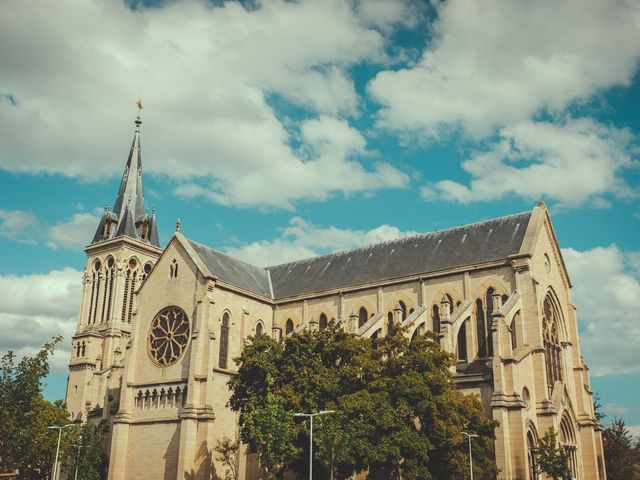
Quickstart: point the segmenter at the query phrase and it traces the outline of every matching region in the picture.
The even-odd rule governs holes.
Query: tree
[[[623,420],[619,418],[614,418],[612,422],[603,432],[603,443],[607,476],[609,480],[640,480],[640,440],[636,441],[634,445],[633,439]]]
[[[218,440],[214,449],[216,455],[215,460],[222,463],[226,469],[224,480],[238,480],[238,459],[239,441],[225,436],[222,440]]]
[[[539,442],[536,452],[536,463],[540,471],[545,473],[550,476],[553,480],[571,480],[571,474],[569,466],[569,457],[558,444],[556,430],[552,426]]]
[[[86,423],[71,434],[69,446],[65,453],[65,464],[70,478],[73,478],[76,468],[79,473],[78,478],[84,480],[99,480],[106,477],[106,472],[108,463],[105,453],[105,443],[108,426],[106,422],[102,422],[98,425]]]
[[[14,353],[10,351],[3,356],[0,363],[0,438],[0,471],[11,471],[19,469],[21,478],[42,478],[51,474],[57,443],[57,432],[48,429],[48,425],[65,425],[69,420],[62,401],[48,402],[42,397],[42,381],[49,371],[49,358],[61,337],[57,337],[42,347],[38,353],[33,356],[26,356],[18,362]],[[64,432],[60,451],[64,451],[68,443],[68,435]]]
[[[467,443],[461,431],[468,429],[481,435],[474,443],[475,478],[496,474],[496,469],[492,451],[495,423],[483,416],[480,403],[476,397],[466,397],[455,388],[451,371],[454,358],[439,347],[432,333],[410,341],[401,329],[394,329],[385,337],[373,340],[360,338],[344,332],[332,321],[325,330],[291,335],[281,343],[266,337],[254,338],[236,361],[239,366],[238,375],[229,382],[231,392],[230,407],[240,413],[241,439],[257,447],[261,462],[276,477],[290,469],[303,478],[308,468],[308,426],[306,422],[294,422],[293,413],[335,409],[335,414],[315,418],[314,427],[314,474],[319,478],[345,479],[357,472],[367,471],[370,479],[391,479],[418,480],[460,478],[468,473]]]

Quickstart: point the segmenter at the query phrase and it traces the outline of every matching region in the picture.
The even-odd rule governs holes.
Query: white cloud
[[[0,209],[0,237],[3,237],[29,243],[33,243],[33,231],[38,225],[38,220],[35,214],[31,211],[17,210],[10,210]]]
[[[239,177],[236,169],[228,168],[220,172],[213,184],[204,186],[198,183],[186,182],[176,188],[176,194],[187,197],[205,197],[224,204],[263,205],[291,208],[291,199],[325,200],[332,192],[339,191],[347,194],[351,192],[372,191],[383,188],[401,188],[407,185],[409,177],[388,164],[379,162],[367,169],[353,158],[359,155],[367,156],[366,141],[359,131],[352,127],[345,121],[327,115],[301,123],[301,137],[306,149],[298,157],[288,153],[261,169],[248,163]]]
[[[249,263],[260,266],[275,265],[335,251],[358,248],[364,246],[415,234],[413,231],[403,232],[397,227],[385,224],[370,230],[363,230],[341,229],[335,226],[321,227],[308,222],[300,217],[293,217],[278,239],[264,240],[237,247],[227,249],[226,253]]]
[[[494,132],[494,128],[526,119],[542,110],[557,112],[608,87],[629,84],[640,57],[640,9],[636,3],[624,0],[602,1],[573,0],[558,2],[551,0],[530,1],[494,0],[475,2],[454,0],[438,3],[438,20],[428,27],[433,36],[420,62],[405,69],[381,72],[369,83],[369,91],[383,106],[379,121],[380,125],[393,130],[417,131],[430,136],[437,136],[459,127],[478,138]]]
[[[569,206],[578,206],[591,198],[593,207],[606,208],[608,201],[599,196],[607,193],[622,198],[637,195],[639,191],[627,185],[621,174],[624,169],[638,166],[638,162],[632,159],[632,137],[629,131],[603,126],[589,119],[568,119],[561,126],[550,123],[525,121],[500,129],[500,140],[489,147],[488,151],[477,154],[462,164],[463,169],[473,177],[468,186],[451,180],[445,180],[423,187],[422,192],[424,199],[441,198],[462,203],[500,199],[507,194],[514,194],[529,199],[551,198]]]
[[[47,273],[21,276],[11,275],[0,276],[0,329],[3,333],[0,337],[0,355],[11,349],[19,356],[35,354],[42,345],[55,336],[61,335],[65,338],[57,347],[50,364],[54,370],[65,372],[70,358],[70,340],[75,330],[79,305],[82,273],[71,268],[56,270]]]
[[[81,250],[90,242],[99,222],[99,217],[94,214],[85,212],[77,212],[67,221],[59,221],[48,229],[48,240],[47,245],[51,248],[55,249],[59,247],[72,250]]]
[[[578,320],[582,328],[581,339],[582,352],[591,369],[592,375],[622,374],[640,371],[640,296],[640,276],[629,269],[625,254],[613,245],[605,248],[600,247],[585,251],[579,251],[569,248],[562,250],[574,286],[572,297],[577,309]]]
[[[286,206],[298,198],[323,199],[330,191],[355,191],[397,186],[402,175],[387,164],[367,168],[354,159],[334,155],[330,163],[306,158],[293,144],[296,132],[287,129],[266,100],[271,93],[315,114],[331,117],[357,113],[360,100],[347,70],[356,63],[385,60],[383,29],[409,20],[407,7],[399,8],[393,0],[377,1],[375,9],[339,0],[290,2],[277,0],[262,3],[257,9],[247,10],[238,2],[228,2],[218,8],[196,0],[168,2],[157,8],[130,10],[121,2],[61,0],[55,4],[42,0],[28,3],[13,1],[0,3],[0,18],[7,19],[0,30],[0,59],[5,73],[0,84],[0,94],[11,95],[16,101],[0,101],[0,144],[0,167],[10,170],[29,172],[54,172],[91,178],[121,172],[132,131],[133,96],[141,94],[145,103],[143,143],[145,170],[185,180],[181,193],[208,190],[210,198],[223,203]],[[352,175],[351,183],[336,180],[345,173]],[[313,186],[324,193],[308,195]],[[65,22],[51,22],[52,14]],[[272,178],[280,179],[275,186],[269,182]]]
[[[72,250],[80,250],[90,242],[99,222],[99,209],[93,213],[83,212],[74,213],[68,220],[62,220],[48,226],[39,220],[35,212],[19,210],[6,210],[0,209],[0,236],[21,242],[33,244],[44,244],[53,249],[62,248]]]
[[[640,424],[636,425],[627,425],[627,428],[632,437],[637,441],[640,441]]]

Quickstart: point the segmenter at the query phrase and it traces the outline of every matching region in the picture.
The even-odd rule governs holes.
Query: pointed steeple
[[[98,242],[120,236],[127,236],[160,247],[159,242],[155,214],[155,208],[151,219],[145,210],[142,177],[142,163],[140,143],[140,134],[142,102],[137,101],[138,113],[136,117],[134,134],[131,147],[124,170],[113,210],[110,210],[106,207],[95,234],[92,243]]]
[[[135,122],[136,127],[134,133],[133,140],[121,181],[113,212],[117,215],[119,219],[123,218],[124,211],[126,207],[127,202],[130,201],[134,219],[144,215],[144,200],[142,186],[142,166],[140,142],[140,133],[141,119],[139,111]]]

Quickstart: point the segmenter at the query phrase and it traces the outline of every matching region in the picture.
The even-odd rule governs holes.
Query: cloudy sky
[[[640,5],[632,0],[448,1],[355,0],[220,2],[193,1],[9,0],[0,3],[0,252],[0,351],[31,352],[59,331],[68,340],[54,359],[46,394],[52,399],[64,396],[69,339],[75,328],[84,252],[105,203],[112,204],[131,140],[136,99],[143,98],[142,148],[147,205],[157,208],[162,243],[169,241],[179,216],[187,236],[261,266],[531,209],[542,198],[548,203],[572,278],[585,358],[591,368],[592,382],[610,416],[621,415],[640,433],[640,73]]]

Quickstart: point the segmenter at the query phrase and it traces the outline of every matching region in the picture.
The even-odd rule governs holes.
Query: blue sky
[[[0,4],[0,190],[0,329],[0,350],[30,353],[55,333],[72,336],[78,307],[84,245],[89,242],[104,204],[112,204],[133,133],[136,99],[143,98],[142,152],[147,207],[156,206],[162,243],[171,237],[177,217],[188,237],[255,263],[264,265],[531,209],[540,199],[547,201],[574,285],[573,296],[580,320],[583,354],[591,369],[592,383],[609,415],[622,415],[640,435],[640,173],[638,160],[640,127],[640,8],[628,1],[490,1],[482,3],[380,0],[348,1],[252,2],[251,7],[238,2],[209,4],[190,0],[175,2],[41,2],[40,7],[15,0]],[[64,396],[69,349],[66,342],[54,359],[46,393],[51,399]]]

